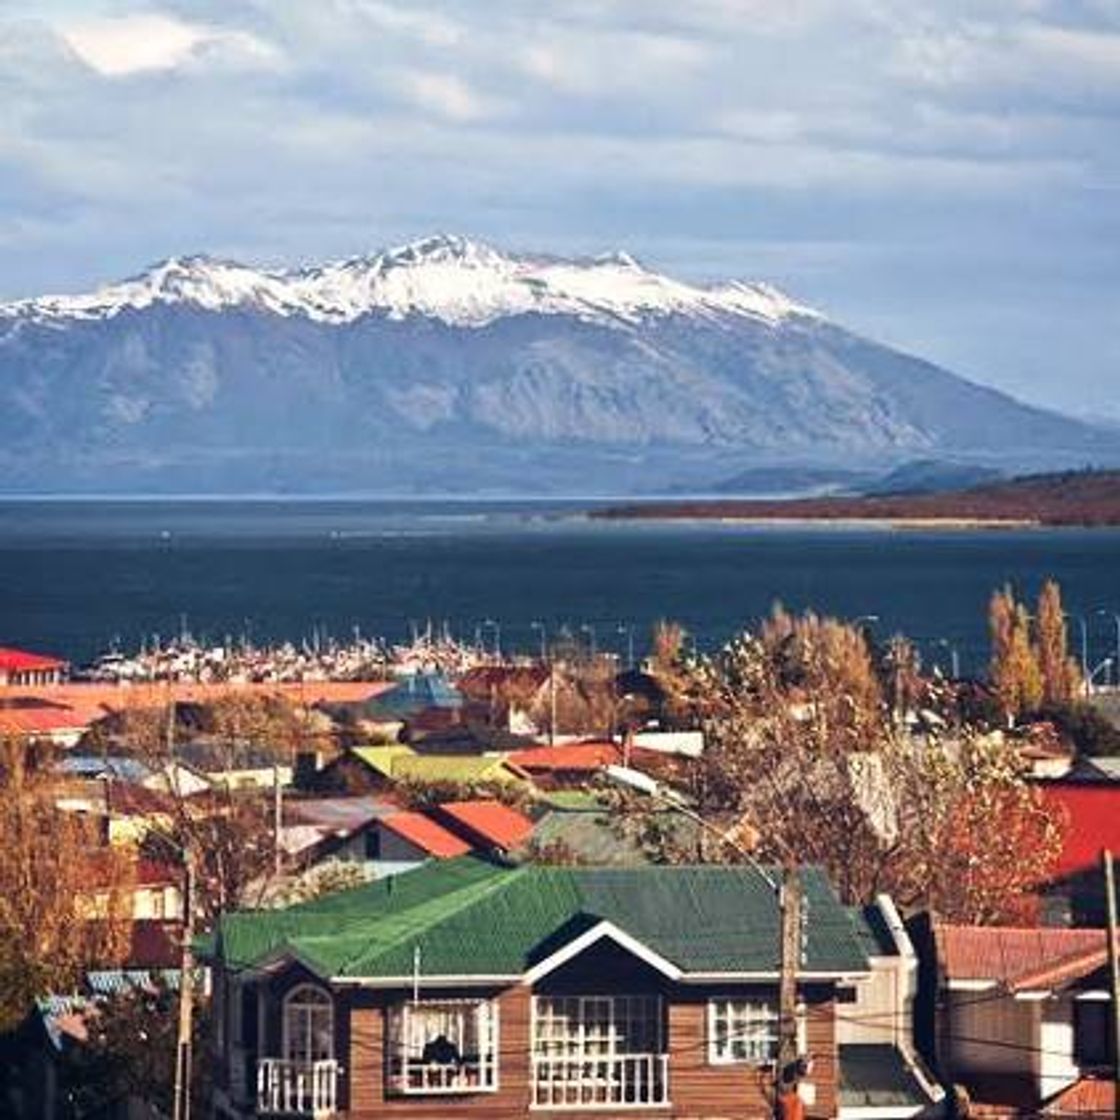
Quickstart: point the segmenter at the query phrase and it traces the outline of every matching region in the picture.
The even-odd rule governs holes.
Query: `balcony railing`
[[[648,1107],[662,1106],[669,1103],[668,1054],[634,1054],[599,1057],[577,1056],[533,1057],[533,1107],[561,1109]]]
[[[257,1062],[257,1113],[264,1115],[311,1117],[317,1119],[333,1116],[337,1112],[339,1063],[334,1059],[311,1062],[303,1062],[265,1057]]]

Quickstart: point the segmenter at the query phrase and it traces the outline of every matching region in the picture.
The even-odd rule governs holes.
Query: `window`
[[[1110,1002],[1080,998],[1073,1002],[1074,1059],[1083,1070],[1102,1070],[1108,1068],[1112,1052],[1112,1010]]]
[[[330,995],[319,987],[304,984],[293,988],[285,998],[283,1006],[283,1036],[284,1058],[291,1062],[309,1064],[334,1058],[333,1005]]]
[[[662,1000],[657,995],[597,996],[537,996],[533,1002],[533,1102],[536,1106],[558,1108],[591,1108],[614,1105],[657,1105],[667,1103],[667,1056],[664,1052]]]
[[[779,1018],[776,1005],[771,1001],[728,999],[717,999],[709,1001],[709,1061],[714,1064],[745,1063],[763,1064],[775,1061],[778,1053],[779,1035]]]
[[[498,1086],[498,1010],[495,1001],[487,999],[409,1001],[389,1011],[386,1055],[388,1082],[394,1092],[409,1095],[493,1092]]]

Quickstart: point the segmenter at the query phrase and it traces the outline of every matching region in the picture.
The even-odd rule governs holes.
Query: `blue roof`
[[[413,674],[387,690],[370,699],[364,707],[370,718],[403,719],[432,708],[457,710],[463,706],[463,696],[446,678],[438,674]]]
[[[152,770],[138,759],[119,755],[105,756],[85,754],[69,754],[59,761],[58,767],[63,773],[79,777],[92,778],[111,777],[133,782],[140,782],[152,776]]]

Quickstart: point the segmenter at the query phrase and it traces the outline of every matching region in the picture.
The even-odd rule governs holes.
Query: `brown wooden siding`
[[[408,998],[409,992],[348,988],[335,991],[335,1046],[344,1070],[339,1087],[339,1106],[346,1120],[375,1120],[382,1117],[415,1120],[446,1120],[458,1116],[480,1120],[641,1120],[761,1120],[771,1115],[772,1073],[768,1067],[708,1064],[707,1004],[710,997],[762,998],[776,990],[747,985],[702,987],[671,984],[631,958],[612,960],[609,952],[590,969],[587,962],[575,962],[541,982],[536,991],[661,993],[665,1001],[668,1031],[670,1106],[646,1109],[564,1110],[530,1109],[531,988],[521,985],[503,989],[472,989],[470,995],[498,998],[500,1059],[497,1092],[439,1097],[397,1097],[385,1092],[385,1048],[387,1008]],[[835,1117],[837,1108],[837,1076],[834,991],[830,985],[805,987],[800,994],[807,1007],[807,1045],[815,1064],[810,1080],[816,1085],[816,1100],[806,1111],[813,1118]],[[296,984],[314,979],[304,969],[295,966],[261,984],[265,1005],[258,1056],[281,1055],[280,1006],[284,995]],[[424,999],[463,998],[465,991],[424,988]]]

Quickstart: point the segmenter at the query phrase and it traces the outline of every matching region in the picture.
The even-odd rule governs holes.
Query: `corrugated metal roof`
[[[417,674],[409,677],[369,700],[365,705],[365,711],[371,719],[401,719],[429,708],[458,709],[462,707],[463,697],[447,679],[437,674]]]
[[[939,969],[947,980],[988,980],[1005,983],[1055,965],[1081,954],[1104,948],[1106,944],[1105,931],[1097,929],[979,927],[934,924]]]
[[[481,846],[491,846],[507,851],[513,850],[525,840],[533,830],[533,822],[520,812],[495,800],[474,800],[441,803],[437,810],[467,832],[470,838],[479,842]]]
[[[839,1047],[839,1093],[841,1108],[916,1108],[929,1104],[930,1100],[903,1055],[895,1046],[888,1044],[844,1044]]]
[[[421,812],[399,812],[382,818],[381,826],[388,829],[428,854],[440,858],[448,858],[463,855],[470,850],[471,845]]]
[[[686,972],[777,972],[779,954],[779,911],[775,895],[751,868],[726,866],[615,868],[514,867],[469,857],[421,868],[393,882],[376,883],[285,911],[228,915],[222,920],[220,938],[224,957],[232,967],[246,967],[287,952],[327,976],[397,977],[410,975],[418,947],[425,975],[520,975],[579,932],[607,920]],[[864,971],[869,964],[846,913],[819,868],[801,871],[808,907],[810,927],[806,971],[835,973]]]

